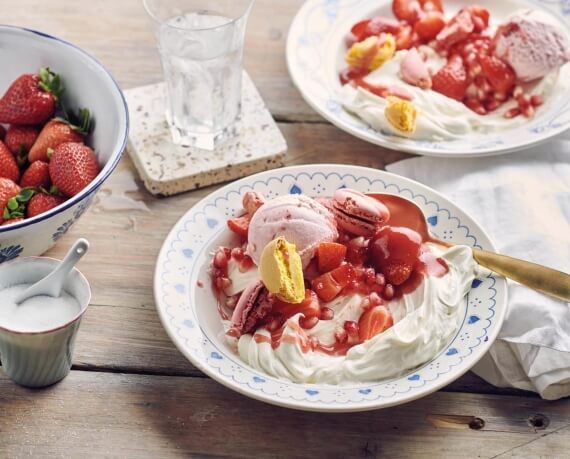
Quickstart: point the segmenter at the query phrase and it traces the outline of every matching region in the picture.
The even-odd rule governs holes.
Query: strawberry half
[[[458,12],[440,32],[436,37],[437,49],[446,49],[455,44],[469,37],[469,36],[475,29],[471,13],[467,9],[463,9]]]
[[[227,224],[229,229],[238,235],[243,238],[247,238],[248,234],[249,226],[251,218],[249,214],[239,217],[228,219]]]
[[[17,78],[10,86],[4,95],[0,100],[0,123],[26,125],[38,125],[43,124],[49,120],[53,115],[56,107],[56,101],[62,92],[63,88],[60,77],[46,68],[41,68],[38,74],[24,74]]]
[[[409,263],[403,262],[391,262],[382,268],[382,273],[384,274],[386,281],[393,285],[400,285],[404,283],[411,275],[413,270],[413,266]]]
[[[386,307],[379,305],[371,308],[365,311],[359,319],[358,328],[359,338],[361,342],[366,341],[381,333],[393,325],[393,320],[392,316]]]
[[[397,34],[401,28],[401,24],[395,19],[378,16],[371,19],[364,20],[357,23],[352,27],[351,32],[354,36],[357,42],[362,41],[371,36],[375,35],[379,35],[382,33],[386,33]]]
[[[67,142],[57,146],[50,161],[49,166],[50,177],[53,185],[66,197],[71,197],[82,191],[87,185],[93,181],[100,171],[96,156],[93,150],[89,147],[81,143]]]
[[[446,96],[460,101],[464,98],[469,82],[463,61],[460,56],[456,55],[450,57],[448,61],[432,78],[432,89]]]
[[[435,11],[429,13],[425,15],[416,22],[413,29],[424,43],[433,40],[444,27],[445,23],[442,13]]]

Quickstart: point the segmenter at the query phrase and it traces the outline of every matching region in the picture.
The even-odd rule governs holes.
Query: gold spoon
[[[472,248],[473,256],[477,263],[491,270],[526,286],[566,302],[570,302],[570,275],[541,265],[480,249]],[[390,212],[390,225],[407,227],[419,233],[424,241],[436,243],[451,248],[454,244],[434,238],[429,232],[426,219],[421,209],[414,202],[396,195],[384,193],[367,193],[367,195],[377,199],[387,206]]]

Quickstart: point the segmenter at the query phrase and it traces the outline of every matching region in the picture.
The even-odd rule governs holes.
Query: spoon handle
[[[473,249],[473,256],[478,263],[487,268],[519,283],[546,294],[554,297],[565,302],[570,302],[570,275],[547,267],[526,261],[495,253],[477,249]]]

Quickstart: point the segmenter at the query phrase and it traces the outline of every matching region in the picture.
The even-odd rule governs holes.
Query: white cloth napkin
[[[416,180],[440,191],[468,212],[490,235],[501,253],[546,265],[570,273],[570,140],[559,138],[526,151],[500,156],[471,159],[411,158],[388,166],[387,170]],[[570,395],[570,304],[552,299],[509,280],[509,306],[505,321],[497,340],[473,371],[488,382],[501,387],[513,387],[538,392],[544,399],[555,399]]]

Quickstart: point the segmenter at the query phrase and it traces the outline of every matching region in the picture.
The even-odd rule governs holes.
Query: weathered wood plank
[[[325,415],[316,413],[306,413],[274,407],[237,394],[208,379],[114,374],[73,371],[71,375],[59,384],[40,391],[26,390],[0,377],[0,403],[4,412],[0,419],[0,457],[42,456],[47,457],[82,455],[108,457],[186,457],[190,455],[203,455],[239,457],[424,457],[453,458],[494,457],[502,454],[532,457],[562,457],[570,440],[570,400],[546,402],[539,399],[440,392],[411,404],[390,409],[363,413]],[[540,431],[529,425],[528,419],[538,413],[544,415],[549,424]]]
[[[2,14],[2,23],[34,28],[70,41],[96,56],[114,75],[124,89],[156,82],[161,79],[161,69],[152,29],[141,0],[99,0],[95,2],[80,0],[74,2],[27,0],[20,1],[16,9],[11,2],[1,0]],[[293,120],[323,120],[303,100],[288,76],[285,59],[285,45],[288,28],[302,0],[256,0],[247,30],[244,59],[245,68],[249,71],[271,111],[278,119]]]

